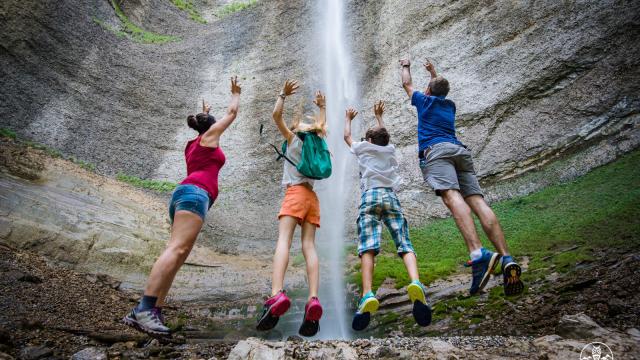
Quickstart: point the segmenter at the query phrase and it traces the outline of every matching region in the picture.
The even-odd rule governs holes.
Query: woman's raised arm
[[[219,144],[219,139],[223,132],[232,124],[236,117],[239,109],[239,103],[241,91],[241,87],[237,79],[237,75],[231,78],[231,100],[227,109],[227,112],[222,119],[213,124],[202,136],[200,143],[201,146],[212,147],[217,147]]]
[[[272,115],[278,129],[286,140],[290,142],[294,133],[287,127],[285,122],[283,118],[283,113],[284,101],[286,97],[295,93],[299,86],[296,81],[286,80],[282,90],[278,96]]]

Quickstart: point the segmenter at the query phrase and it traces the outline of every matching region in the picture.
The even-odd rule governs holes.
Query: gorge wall
[[[47,145],[97,166],[97,172],[109,175],[124,173],[145,178],[180,180],[185,174],[183,146],[194,134],[186,125],[186,115],[197,112],[202,97],[211,102],[215,116],[222,116],[229,98],[229,77],[237,73],[243,86],[240,114],[220,142],[228,158],[221,174],[221,192],[202,237],[204,244],[220,252],[268,257],[277,233],[275,217],[282,197],[281,168],[268,144],[281,142],[270,115],[277,94],[285,78],[297,78],[302,84],[299,94],[287,99],[286,119],[312,111],[311,94],[321,85],[316,20],[318,1],[263,1],[222,18],[213,14],[226,2],[201,0],[193,2],[209,23],[200,25],[168,0],[125,0],[120,6],[130,20],[145,29],[180,39],[162,44],[140,44],[114,32],[122,25],[110,0],[48,2],[7,0],[0,3],[0,76],[0,127],[11,129],[20,136]],[[640,3],[632,1],[557,2],[352,0],[347,3],[347,28],[362,100],[355,139],[373,122],[372,105],[377,98],[387,101],[386,121],[399,153],[400,171],[404,179],[399,195],[411,224],[421,224],[429,217],[446,215],[444,208],[422,181],[417,164],[416,114],[401,86],[397,59],[408,55],[413,61],[413,78],[417,89],[425,86],[428,78],[420,63],[431,58],[439,72],[451,81],[450,98],[457,103],[459,138],[473,150],[477,170],[491,200],[521,195],[557,182],[572,179],[639,146],[640,81]],[[354,170],[348,218],[347,224],[353,224],[358,194]]]

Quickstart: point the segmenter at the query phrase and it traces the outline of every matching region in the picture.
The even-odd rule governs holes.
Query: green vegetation
[[[144,179],[120,173],[116,177],[117,180],[128,183],[136,187],[148,189],[160,192],[170,192],[174,190],[177,185],[176,183],[167,181],[163,181]]]
[[[84,169],[88,171],[95,172],[96,168],[95,164],[94,164],[77,159],[72,157],[73,158],[69,158],[69,160],[77,164]]]
[[[13,131],[9,129],[4,128],[0,128],[0,136],[3,137],[14,139],[16,139],[17,138],[17,134]]]
[[[221,18],[239,11],[243,10],[252,6],[256,4],[258,0],[249,0],[247,1],[234,1],[226,5],[219,10],[216,15]]]
[[[200,14],[193,4],[191,0],[171,0],[174,5],[180,9],[188,13],[191,19],[202,24],[207,24],[206,20]]]
[[[100,19],[94,17],[93,21],[105,29],[113,33],[119,37],[127,37],[136,42],[147,44],[160,44],[180,40],[178,37],[166,35],[162,35],[147,31],[134,24],[124,13],[120,7],[118,0],[110,0],[116,14],[120,20],[122,25],[122,29],[116,29],[110,26]]]
[[[545,270],[551,267],[560,272],[567,272],[578,262],[591,260],[594,249],[608,247],[623,249],[640,246],[640,151],[635,151],[610,164],[603,166],[572,182],[547,188],[539,192],[523,197],[491,204],[503,227],[511,253],[518,257],[527,256],[531,259],[528,270],[523,275],[525,281],[545,276]],[[422,280],[428,282],[462,270],[461,264],[468,258],[467,248],[452,218],[432,221],[423,227],[410,229],[412,242],[418,255],[419,269]],[[398,288],[408,284],[408,278],[402,262],[395,253],[395,249],[388,233],[384,236],[382,253],[378,256],[374,279],[374,287],[378,286],[387,278],[395,279]],[[485,246],[491,246],[478,224],[476,224]],[[351,279],[360,284],[359,273],[354,273]]]
[[[13,139],[24,146],[43,151],[47,155],[53,158],[63,158],[77,164],[84,169],[88,171],[95,172],[96,168],[95,164],[94,164],[80,160],[74,157],[66,157],[58,150],[47,145],[42,144],[18,138],[16,133],[11,130],[3,128],[0,128],[0,136]]]

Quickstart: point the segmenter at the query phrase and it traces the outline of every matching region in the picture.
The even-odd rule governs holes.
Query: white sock
[[[479,248],[471,252],[470,253],[470,257],[471,261],[474,261],[480,258],[481,258],[482,254],[482,248]]]

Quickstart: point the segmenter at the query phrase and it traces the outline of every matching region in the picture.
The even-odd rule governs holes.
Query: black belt
[[[433,146],[440,144],[442,143],[438,143],[427,147],[425,150],[421,151],[418,152],[418,155],[419,159],[424,159],[426,158],[428,153],[432,150]],[[450,143],[452,144],[461,146],[470,151],[470,148],[463,144],[458,144]]]

